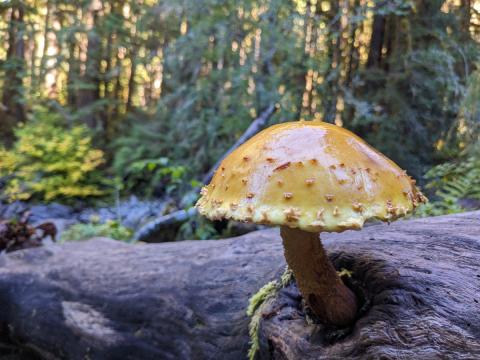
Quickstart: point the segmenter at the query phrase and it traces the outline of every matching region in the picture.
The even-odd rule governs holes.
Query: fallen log
[[[103,239],[31,249],[0,256],[0,351],[21,353],[26,349],[42,359],[245,359],[249,346],[247,307],[249,298],[264,284],[279,277],[285,266],[281,242],[277,228],[254,232],[235,239],[134,245]],[[397,359],[480,359],[480,211],[462,214],[370,226],[359,232],[323,235],[324,244],[337,268],[345,268],[352,272],[352,281],[363,292],[366,306],[354,327],[340,336],[330,336],[331,330],[308,322],[293,282],[259,308],[258,359],[367,359],[374,358]]]
[[[197,209],[193,207],[187,210],[181,210],[161,216],[153,220],[142,227],[134,234],[133,240],[136,241],[154,242],[155,235],[160,233],[173,225],[177,225],[183,223],[197,214]]]
[[[153,220],[138,230],[134,235],[134,239],[138,241],[143,241],[150,242],[150,239],[160,232],[170,227],[176,227],[194,217],[197,213],[195,208],[191,208],[187,210],[182,209],[159,217]],[[252,137],[266,126],[267,122],[277,109],[276,105],[271,104],[254,120],[240,137],[209,170],[202,179],[202,184],[208,184],[211,180],[216,170],[225,157],[246,141]],[[198,193],[199,188],[193,188],[184,198],[192,198],[191,193]]]

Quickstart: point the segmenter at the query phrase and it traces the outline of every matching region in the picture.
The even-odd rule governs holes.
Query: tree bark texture
[[[17,359],[34,359],[32,352],[41,359],[245,359],[249,346],[248,324],[250,319],[245,314],[249,298],[266,283],[277,278],[285,268],[282,243],[277,228],[254,232],[235,239],[134,245],[103,239],[57,245],[0,255],[0,354],[17,354]],[[262,318],[259,329],[260,359],[480,359],[480,211],[463,214],[369,226],[360,232],[347,231],[341,234],[322,234],[323,243],[336,268],[346,268],[352,272],[351,281],[363,295],[364,303],[363,311],[350,332],[336,338],[329,335],[329,329],[307,322],[298,291],[293,283],[260,308]]]

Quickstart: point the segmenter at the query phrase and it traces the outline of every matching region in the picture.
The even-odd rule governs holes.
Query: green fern
[[[480,200],[480,151],[476,150],[457,160],[436,166],[429,170],[425,176],[428,181],[427,188],[434,189],[435,199],[428,204],[422,206],[417,213],[421,216],[426,216],[446,214],[460,212],[466,209],[458,202],[463,199],[469,199]]]

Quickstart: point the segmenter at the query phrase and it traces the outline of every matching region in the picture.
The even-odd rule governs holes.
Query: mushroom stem
[[[318,233],[312,233],[297,229],[281,226],[281,235],[283,242],[285,257],[289,267],[293,272],[300,291],[313,313],[319,317],[323,323],[340,327],[348,326],[354,322],[357,311],[357,303],[355,294],[343,283],[329,259],[323,247]]]

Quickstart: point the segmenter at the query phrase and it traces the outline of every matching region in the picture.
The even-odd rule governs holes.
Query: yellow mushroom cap
[[[202,189],[200,198],[196,206],[201,214],[213,220],[228,219],[274,225],[283,225],[313,232],[327,231],[337,232],[349,229],[360,229],[367,219],[376,218],[385,221],[392,221],[407,214],[426,199],[409,176],[392,161],[346,129],[320,121],[301,121],[284,123],[267,128],[242,145],[225,158],[217,170],[210,184]]]

